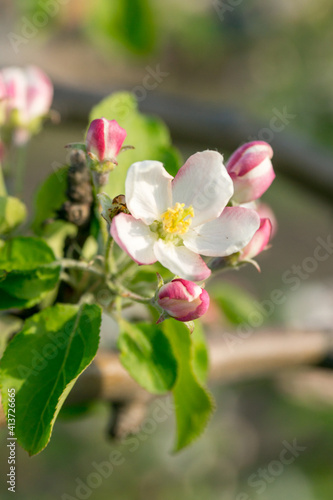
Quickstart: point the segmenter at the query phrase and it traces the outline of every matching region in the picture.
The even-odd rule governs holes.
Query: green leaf
[[[95,37],[116,40],[123,44],[128,50],[136,54],[145,54],[151,52],[155,45],[156,41],[156,25],[152,9],[150,0],[114,0],[111,2],[108,0],[97,0],[97,4],[92,13],[91,17],[88,21],[91,34]]]
[[[166,280],[173,277],[172,273],[171,273],[160,265],[158,262],[154,264],[147,266],[137,266],[135,270],[136,271],[134,275],[129,273],[127,277],[125,272],[125,276],[124,283],[128,289],[137,293],[144,295],[154,294],[156,290],[157,280],[157,272]],[[157,314],[156,321],[160,315]],[[152,309],[157,313],[155,308]]]
[[[135,150],[129,150],[122,153],[117,157],[118,165],[115,170],[110,175],[109,184],[102,189],[112,198],[120,194],[124,194],[125,188],[125,181],[128,169],[131,164],[138,161],[151,160],[157,160],[162,162],[171,175],[175,175],[181,165],[181,158],[177,149],[172,146],[169,131],[163,122],[157,118],[145,115],[140,113],[137,108],[137,103],[133,94],[126,92],[119,92],[113,94],[101,101],[98,105],[93,108],[89,118],[90,122],[95,119],[103,117],[110,120],[114,119],[127,131],[126,144],[134,146]]]
[[[155,394],[162,394],[170,390],[175,383],[177,371],[177,363],[171,349],[169,341],[163,332],[161,328],[156,325],[141,323],[135,325],[124,323],[122,325],[122,332],[119,338],[118,345],[121,353],[120,360],[123,365],[137,382],[148,391]]]
[[[235,285],[228,283],[220,283],[219,285],[211,289],[211,293],[217,303],[220,307],[224,315],[232,325],[237,325],[246,324],[249,322],[249,318],[253,312],[258,312],[255,306],[254,300],[252,296],[241,288]]]
[[[20,330],[23,324],[23,320],[17,317],[9,315],[1,315],[0,318],[0,357],[1,357],[7,345],[8,340],[12,335]]]
[[[75,237],[78,231],[78,227],[71,223],[61,220],[56,220],[46,225],[43,234],[43,236],[47,243],[54,253],[57,258],[62,258],[64,255],[64,250],[65,242],[68,237]]]
[[[101,321],[101,310],[98,306],[85,304],[80,307],[72,305],[58,304],[56,306],[46,309],[28,319],[22,331],[15,336],[6,349],[0,364],[0,377],[2,401],[6,415],[8,407],[8,390],[15,389],[16,397],[16,423],[15,434],[19,443],[31,455],[38,453],[48,444],[57,415],[67,396],[79,375],[91,362],[96,354],[99,342],[99,333]]]
[[[7,241],[0,249],[0,271],[5,272],[5,277],[0,280],[0,309],[30,307],[41,301],[46,294],[55,287],[58,282],[60,275],[60,265],[55,264],[55,257],[53,252],[43,240],[38,238],[19,237]]]
[[[66,200],[67,178],[68,167],[64,166],[55,171],[46,179],[37,192],[35,200],[35,216],[32,225],[33,231],[38,235],[44,235],[44,229],[43,224],[45,220],[55,217],[57,211]]]
[[[65,6],[66,1],[58,2],[61,7],[57,8],[58,6],[50,4],[48,0],[16,0],[15,5],[16,9],[18,7],[23,15],[27,16],[29,23],[35,19],[45,19],[45,16],[47,16],[47,22],[41,21],[41,25],[39,26],[35,23],[38,30],[42,30],[47,31],[55,24],[59,14],[63,13]],[[66,14],[63,16],[66,17]]]
[[[25,220],[27,213],[25,205],[18,199],[10,196],[0,196],[0,234],[6,234],[10,232],[14,229]]]
[[[194,345],[188,330],[184,324],[175,320],[166,320],[163,325],[163,329],[170,342],[178,364],[178,371],[176,383],[172,390],[174,398],[177,427],[177,433],[174,451],[178,451],[187,446],[202,434],[214,409],[214,405],[212,397],[199,380],[194,368]],[[201,367],[201,376],[203,372]]]
[[[114,0],[116,7],[115,15],[111,23],[111,34],[126,46],[130,50],[136,53],[146,53],[151,51],[155,45],[156,31],[152,9],[149,0]]]
[[[195,327],[191,337],[193,348],[193,369],[200,383],[205,383],[207,379],[209,367],[209,361],[207,347],[204,332],[202,325],[198,319],[195,323]]]
[[[159,150],[158,155],[159,157],[159,161],[161,161],[170,175],[175,176],[182,165],[182,158],[178,149],[172,146],[162,146]]]

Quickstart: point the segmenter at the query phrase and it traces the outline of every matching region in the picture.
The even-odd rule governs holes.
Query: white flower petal
[[[126,202],[129,210],[135,219],[142,219],[146,224],[150,224],[159,219],[161,214],[167,210],[172,205],[171,190],[171,182],[172,178],[164,168],[162,163],[157,161],[143,161],[132,164],[128,171],[127,175],[125,188],[126,196]]]
[[[197,226],[214,219],[219,216],[233,194],[233,183],[223,163],[223,157],[217,152],[208,150],[193,155],[187,160],[183,167],[179,170],[172,183],[172,189],[173,205],[177,202],[183,203],[187,206],[192,205],[194,209],[194,217],[192,220],[191,228]]]
[[[227,256],[239,251],[247,245],[260,226],[260,219],[258,214],[253,210],[240,207],[226,207],[219,218],[207,223],[184,235],[184,245],[194,252],[207,256]]]
[[[183,246],[176,246],[171,243],[167,243],[160,239],[155,243],[154,248],[155,256],[160,263],[176,275],[180,276],[181,278],[193,281],[200,281],[207,278],[212,273],[200,256]]]
[[[121,213],[113,219],[111,227],[111,234],[116,242],[133,260],[139,264],[152,264],[156,262],[153,248],[157,238],[143,222],[135,219],[130,215]]]

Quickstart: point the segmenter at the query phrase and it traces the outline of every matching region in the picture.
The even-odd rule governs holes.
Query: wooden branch
[[[208,340],[210,359],[210,365],[209,382],[215,382],[223,383],[235,380],[252,378],[269,374],[273,375],[285,370],[302,366],[317,366],[333,351],[333,331],[329,332],[310,331],[304,332],[262,331],[244,340],[238,338],[238,342],[231,351],[222,334],[215,335]],[[145,404],[154,397],[139,386],[122,366],[117,355],[112,352],[104,352],[100,351],[94,361],[79,378],[66,401],[68,405],[77,404],[95,400],[104,400],[117,403],[131,404],[135,402]],[[5,418],[1,408],[0,415],[0,425],[5,425]]]
[[[227,382],[240,379],[257,377],[266,374],[273,374],[291,368],[296,368],[300,366],[312,366],[318,364],[329,355],[333,348],[333,332],[308,331],[304,332],[292,331],[263,331],[243,340],[239,337],[235,337],[241,343],[236,343],[231,351],[225,341],[221,340],[221,336],[210,339],[209,343],[210,363],[210,381],[216,381]]]

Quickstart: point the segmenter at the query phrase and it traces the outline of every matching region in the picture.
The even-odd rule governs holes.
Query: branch
[[[262,331],[246,339],[238,342],[231,351],[221,334],[209,338],[208,343],[210,358],[210,365],[209,382],[219,382],[223,383],[235,380],[252,378],[268,374],[273,375],[284,370],[304,366],[328,366],[323,362],[331,355],[333,348],[333,331],[328,332],[312,331],[301,332],[285,331]],[[103,400],[119,404],[128,405],[138,404],[146,405],[154,396],[143,389],[135,382],[121,364],[117,355],[113,352],[106,352],[100,351],[94,361],[79,378],[66,401],[67,405],[77,404],[97,400]],[[5,425],[5,418],[1,408],[0,415],[0,425]]]

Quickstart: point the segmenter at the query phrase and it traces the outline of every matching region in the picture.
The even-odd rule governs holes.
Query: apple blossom
[[[254,141],[245,144],[236,150],[229,159],[226,166],[228,172],[234,183],[234,190],[233,201],[240,204],[249,202],[257,199],[265,192],[274,180],[275,175],[271,161],[273,155],[273,151],[270,145],[263,141]]]
[[[53,96],[53,87],[51,81],[38,67],[30,66],[23,69],[16,67],[7,67],[1,70],[0,75],[0,79],[4,85],[6,94],[3,102],[5,111],[5,125],[8,130],[13,133],[13,140],[18,145],[23,145],[29,140],[30,136],[38,131],[42,120],[49,112]]]
[[[266,248],[271,237],[272,227],[271,221],[267,218],[260,218],[260,226],[249,243],[242,250],[239,257],[239,261],[250,261],[260,253]]]
[[[239,251],[248,244],[259,227],[260,221],[258,214],[253,210],[241,207],[225,207],[233,194],[233,183],[223,164],[223,157],[217,152],[209,150],[192,155],[173,178],[158,161],[146,161],[134,163],[128,170],[125,187],[126,202],[130,215],[121,213],[112,220],[111,234],[119,246],[129,254],[131,258],[139,264],[151,264],[157,261],[181,278],[196,281],[205,279],[212,273],[200,255],[212,257],[217,256],[227,256]]]
[[[92,159],[96,159],[97,164],[105,164],[106,168],[100,171],[108,170],[112,170],[117,163],[116,158],[120,151],[127,134],[125,130],[118,124],[116,120],[108,120],[104,118],[96,119],[91,122],[86,137],[86,148]]]
[[[157,304],[166,311],[168,315],[180,321],[185,322],[191,321],[200,317],[205,314],[209,306],[210,299],[206,290],[193,282],[177,278],[166,284],[161,287],[158,293]]]

